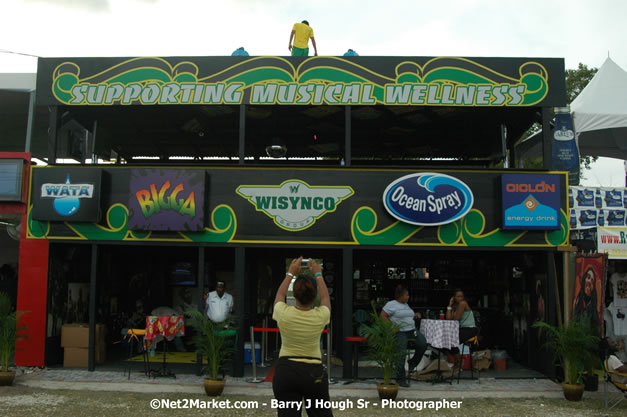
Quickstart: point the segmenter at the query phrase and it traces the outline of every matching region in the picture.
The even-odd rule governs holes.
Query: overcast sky
[[[228,55],[242,45],[251,55],[289,55],[288,42],[292,24],[307,18],[313,28],[320,55],[341,55],[350,47],[362,55],[501,57],[564,57],[566,68],[575,68],[581,62],[593,67],[600,67],[608,55],[623,69],[627,69],[627,0],[450,0],[426,2],[418,0],[321,0],[315,1],[255,0],[0,0],[0,72],[36,72],[36,58],[4,52],[7,51],[45,57],[132,56],[204,56]],[[624,186],[624,173],[621,162],[621,181]]]

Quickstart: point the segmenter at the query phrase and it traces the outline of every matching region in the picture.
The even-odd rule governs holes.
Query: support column
[[[353,325],[352,321],[353,299],[353,248],[343,248],[343,259],[342,263],[343,267],[342,276],[342,306],[336,306],[335,314],[339,313],[342,314],[342,339],[343,352],[342,356],[343,364],[343,378],[349,378],[352,373],[352,352],[350,344],[346,340],[346,336],[353,336],[352,331]]]
[[[29,107],[28,114],[26,135],[25,148],[25,152],[30,152],[32,141],[34,122],[34,115],[36,108],[35,106],[36,90],[31,90],[29,94]]]
[[[245,128],[246,108],[246,104],[240,104],[239,127],[239,137],[238,154],[239,158],[238,165],[245,165]]]
[[[351,106],[345,106],[345,137],[344,154],[345,166],[349,168],[352,164],[352,154],[351,150],[352,144],[351,145],[352,127],[351,110]]]
[[[52,165],[56,164],[57,148],[57,133],[59,121],[60,117],[59,118],[58,106],[50,106],[49,109],[49,115],[48,138],[48,164]]]
[[[26,312],[21,319],[28,329],[29,339],[16,343],[15,362],[17,366],[45,366],[46,327],[47,313],[47,297],[49,254],[49,241],[44,239],[26,239],[27,216],[23,214],[21,223],[22,227],[19,255],[17,310]]]
[[[205,248],[202,246],[198,247],[197,276],[197,285],[194,297],[194,301],[193,304],[197,305],[198,310],[204,314],[206,314],[205,307],[205,301],[203,296],[205,269]],[[197,375],[202,375],[202,356],[199,352],[196,355],[196,367]]]
[[[551,170],[553,165],[552,162],[552,130],[550,125],[551,113],[551,109],[543,106],[542,111],[542,138],[543,160],[543,168],[546,170]]]
[[[239,317],[238,330],[238,343],[235,350],[234,357],[234,377],[244,377],[244,342],[246,338],[246,327],[248,324],[246,317],[248,317],[248,304],[245,300],[245,290],[246,292],[245,277],[246,272],[245,263],[245,247],[235,247],[235,263],[234,268],[235,292],[239,299],[236,305],[236,313]]]
[[[91,259],[89,305],[89,340],[88,363],[88,371],[94,371],[96,362],[95,358],[96,342],[97,306],[96,308],[97,300],[97,271],[98,249],[98,244],[91,244]]]

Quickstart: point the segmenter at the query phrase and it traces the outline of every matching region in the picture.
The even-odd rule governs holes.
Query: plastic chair
[[[605,378],[605,408],[613,408],[627,398],[627,373],[623,373],[608,369],[607,358],[604,362]],[[608,392],[610,383],[620,391],[617,397],[609,401],[609,396]]]

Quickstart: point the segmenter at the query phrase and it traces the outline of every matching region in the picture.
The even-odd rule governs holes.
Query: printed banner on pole
[[[569,184],[575,185],[579,185],[579,171],[580,169],[579,154],[576,141],[572,117],[569,112],[564,112],[555,114],[555,121],[554,125],[552,153],[553,169],[560,171],[568,171],[568,176]]]
[[[589,317],[594,326],[598,326],[601,336],[603,333],[603,315],[604,297],[605,279],[607,259],[607,254],[597,254],[590,256],[586,256],[579,254],[576,257],[575,282],[573,294],[572,312],[571,316],[582,315]]]
[[[598,253],[607,253],[609,259],[627,259],[627,227],[616,227],[608,228],[600,227],[597,229]]]

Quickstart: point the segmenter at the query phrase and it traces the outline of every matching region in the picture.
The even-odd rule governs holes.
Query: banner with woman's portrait
[[[589,317],[593,325],[598,326],[602,337],[603,333],[603,313],[607,258],[606,254],[583,255],[579,254],[576,257],[575,282],[573,294],[572,312],[571,316],[582,315]]]

